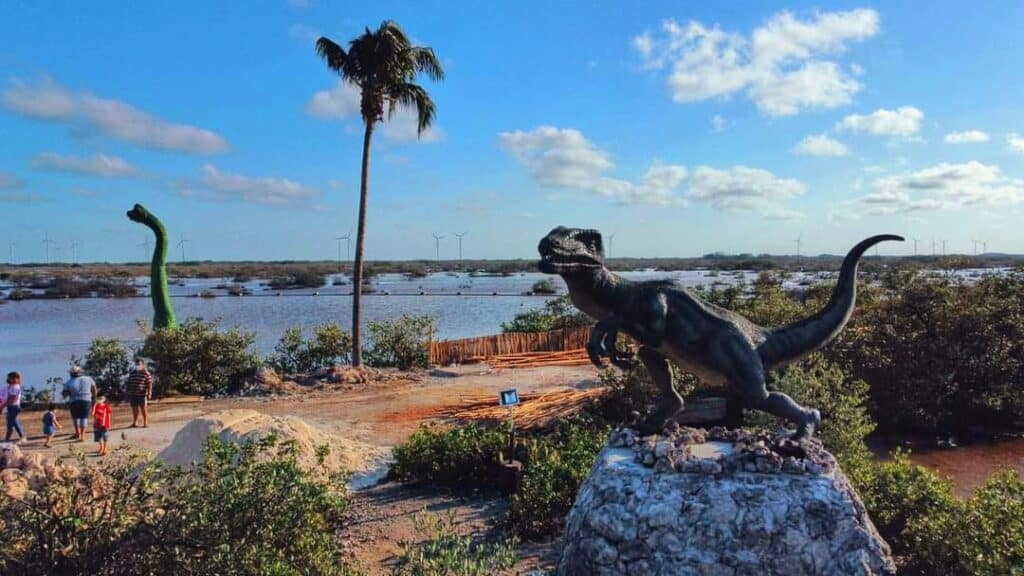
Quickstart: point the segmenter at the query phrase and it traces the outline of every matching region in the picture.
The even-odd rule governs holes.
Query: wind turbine
[[[609,242],[608,243],[608,253],[607,255],[610,260],[613,250],[614,239],[617,233],[613,231],[608,237]]]
[[[9,246],[9,261],[11,265],[15,264],[15,251],[16,243],[10,241]]]
[[[439,256],[439,243],[440,239],[442,239],[446,236],[440,236],[436,234],[432,234],[435,240],[435,247],[436,259],[438,262],[440,261]]]
[[[942,247],[942,255],[945,256],[946,254],[946,250],[947,240],[943,239],[942,241],[941,239]]]
[[[72,240],[70,244],[72,255],[72,264],[77,264],[77,249],[80,244],[78,241]]]
[[[341,259],[340,254],[340,241],[345,239],[346,243],[346,260],[351,260],[350,256],[351,232],[349,232],[344,235],[335,238],[339,243],[339,260]]]
[[[144,262],[150,253],[151,240],[147,238],[146,240],[136,246],[143,247],[145,251],[143,261]]]
[[[54,244],[55,241],[49,240],[48,233],[44,235],[44,239],[40,242],[45,246],[46,259],[46,263],[49,264],[50,262],[50,245]]]
[[[181,262],[184,263],[185,261],[185,244],[192,241],[184,238],[179,241],[177,245],[181,250]]]
[[[933,238],[931,242],[932,246],[932,253],[933,257],[936,256],[936,242]]]
[[[458,248],[459,260],[461,261],[463,257],[462,248],[462,238],[469,233],[465,231],[461,233],[457,233],[453,234],[458,238]]]
[[[798,258],[801,256],[802,234],[801,232],[796,239],[795,241],[796,247],[796,255]]]
[[[915,238],[911,238],[914,243],[914,256],[918,256],[918,245],[919,239]]]

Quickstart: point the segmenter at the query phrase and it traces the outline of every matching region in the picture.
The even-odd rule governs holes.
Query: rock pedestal
[[[582,487],[568,519],[563,552],[558,573],[563,576],[604,575],[795,575],[895,574],[889,548],[874,528],[854,490],[817,439],[798,445],[766,433],[678,428],[657,436],[639,439],[629,430],[615,432]]]

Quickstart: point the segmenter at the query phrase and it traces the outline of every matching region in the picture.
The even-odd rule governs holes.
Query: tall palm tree
[[[353,265],[353,306],[352,329],[353,342],[352,361],[355,366],[362,365],[360,336],[360,306],[362,287],[364,247],[369,186],[370,153],[372,137],[377,124],[384,121],[385,107],[389,118],[399,106],[415,108],[418,118],[418,135],[422,135],[431,125],[435,115],[435,104],[425,89],[414,82],[420,72],[435,81],[443,80],[444,73],[439,60],[431,48],[414,46],[397,23],[385,20],[375,32],[367,28],[363,34],[351,41],[347,53],[340,45],[323,36],[316,43],[316,51],[325,61],[328,67],[339,74],[343,80],[357,86],[361,91],[360,112],[365,125],[362,154],[359,212],[355,258]]]

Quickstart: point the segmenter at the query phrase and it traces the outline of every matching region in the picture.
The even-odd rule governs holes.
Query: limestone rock
[[[684,429],[667,431],[662,437],[638,439],[630,449],[627,434],[618,430],[598,458],[569,515],[559,572],[561,576],[657,574],[788,575],[871,575],[896,573],[888,546],[875,530],[857,495],[833,459],[815,439],[798,447],[785,444],[782,438],[765,433],[709,431],[705,434]]]
[[[0,469],[9,468],[20,468],[23,460],[23,455],[18,445],[10,442],[2,442],[0,445]]]

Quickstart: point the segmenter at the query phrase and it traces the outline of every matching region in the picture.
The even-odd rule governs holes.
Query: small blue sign
[[[502,406],[511,406],[519,404],[519,398],[518,393],[516,389],[510,389],[499,392],[499,404]]]

